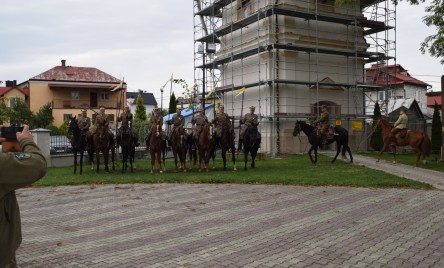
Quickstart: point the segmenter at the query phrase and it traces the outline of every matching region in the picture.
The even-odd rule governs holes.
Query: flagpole
[[[245,96],[244,92],[242,95],[241,108],[241,115],[239,121],[239,136],[238,147],[239,149],[241,144],[240,140],[241,124],[242,119],[243,115],[243,111],[244,99],[244,94]]]

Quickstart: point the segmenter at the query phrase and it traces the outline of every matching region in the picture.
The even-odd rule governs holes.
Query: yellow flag
[[[211,89],[205,96],[205,98],[207,98],[215,91],[215,87]]]
[[[123,86],[124,80],[121,80],[119,84],[111,86],[111,91],[113,92],[118,90],[122,88]]]
[[[242,94],[243,94],[243,93],[246,89],[246,87],[243,87],[239,89],[234,91],[234,93],[235,95],[236,93],[235,98]]]

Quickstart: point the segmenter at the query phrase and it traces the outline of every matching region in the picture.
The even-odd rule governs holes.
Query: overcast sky
[[[61,60],[65,59],[68,66],[95,67],[117,78],[124,78],[128,85],[129,91],[143,90],[154,93],[160,104],[160,89],[173,73],[175,78],[185,79],[189,85],[193,84],[194,75],[193,64],[193,0],[144,1],[138,0],[115,1],[91,0],[24,0],[18,1],[0,0],[0,81],[15,80],[19,83],[61,64]],[[402,65],[411,75],[432,85],[436,91],[440,89],[440,76],[444,74],[444,69],[438,59],[419,53],[420,42],[428,35],[434,33],[435,29],[430,29],[422,23],[425,5],[412,6],[402,2],[397,9],[397,63]],[[172,84],[177,98],[182,91],[181,86]]]

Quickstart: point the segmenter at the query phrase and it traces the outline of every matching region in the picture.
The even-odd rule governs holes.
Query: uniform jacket
[[[184,126],[185,118],[180,113],[179,115],[175,114],[174,114],[172,118],[171,123],[173,124],[174,128],[180,127],[180,128]]]
[[[327,126],[328,124],[329,116],[329,112],[327,111],[323,111],[325,112],[322,112],[319,119],[314,121],[315,124],[319,123],[322,126]]]
[[[252,124],[257,125],[258,123],[258,119],[257,115],[253,113],[254,114],[249,113],[245,115],[244,118],[241,123],[248,125],[254,125]]]
[[[152,125],[154,121],[155,119],[158,123],[159,121],[160,126],[164,125],[163,124],[163,116],[160,114],[154,114],[153,112],[153,114],[150,121],[151,125]]]
[[[109,124],[108,120],[108,116],[105,114],[103,114],[99,113],[96,118],[96,120],[95,125],[98,126],[100,124],[105,124],[105,126],[108,126]]]
[[[18,152],[0,153],[0,165],[1,169],[0,176],[0,267],[4,267],[9,260],[14,256],[16,250],[22,241],[20,213],[15,193],[16,189],[21,188],[33,183],[41,178],[45,175],[47,167],[46,160],[35,143],[29,137],[20,141],[20,145],[23,152]]]
[[[133,119],[133,115],[130,111],[130,113],[123,112],[118,118],[117,120],[118,122],[122,122],[122,126],[126,126],[131,127]]]
[[[398,119],[394,124],[394,127],[398,129],[403,129],[407,128],[408,118],[406,114],[400,114],[399,118]]]
[[[208,119],[204,114],[198,113],[192,121],[192,123],[198,125],[202,126],[205,125],[206,122],[208,122]]]
[[[77,123],[79,127],[82,131],[86,131],[89,130],[89,129],[91,125],[91,119],[89,117],[85,117],[81,116],[83,117],[79,117]]]
[[[225,125],[229,125],[230,123],[230,118],[227,113],[222,112],[218,112],[216,115],[216,117],[213,121],[213,122],[216,126],[217,127],[223,127]]]

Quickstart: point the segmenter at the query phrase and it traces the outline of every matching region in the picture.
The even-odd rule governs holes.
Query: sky
[[[172,77],[185,80],[191,86],[194,82],[193,37],[193,0],[144,1],[140,0],[113,1],[93,0],[26,0],[18,1],[0,0],[0,81],[15,80],[19,83],[61,64],[63,58],[68,66],[95,67],[117,78],[126,80],[128,91],[142,90],[153,93],[160,105],[160,88]],[[440,78],[444,73],[444,66],[440,64],[439,60],[419,51],[421,41],[427,36],[434,33],[435,29],[428,28],[422,21],[426,4],[411,6],[401,1],[397,8],[396,37],[396,63],[401,64],[413,76],[433,86],[434,90],[440,90]],[[181,85],[173,84],[172,89],[177,97],[181,96],[182,89]],[[166,85],[164,96],[164,103],[168,103],[170,86]]]

